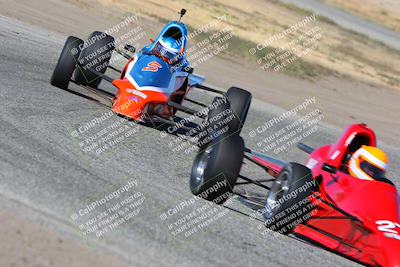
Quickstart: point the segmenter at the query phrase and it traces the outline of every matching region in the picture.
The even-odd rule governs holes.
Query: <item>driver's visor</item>
[[[168,60],[169,60],[173,59],[176,55],[176,53],[173,53],[168,50],[162,46],[162,45],[158,43],[156,47],[156,52],[157,50],[160,55],[161,56],[167,59]]]
[[[376,180],[379,180],[385,177],[385,172],[381,169],[370,163],[368,161],[362,160],[360,163],[360,169],[372,178]]]

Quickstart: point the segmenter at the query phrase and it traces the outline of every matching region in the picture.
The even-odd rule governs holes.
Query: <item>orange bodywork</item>
[[[112,110],[116,113],[130,118],[137,121],[142,120],[143,116],[146,112],[150,112],[149,108],[153,108],[160,104],[166,108],[167,108],[166,104],[168,100],[168,95],[158,92],[143,90],[138,90],[126,79],[117,79],[112,82],[113,85],[117,87],[118,91],[117,92],[115,101],[113,103]]]

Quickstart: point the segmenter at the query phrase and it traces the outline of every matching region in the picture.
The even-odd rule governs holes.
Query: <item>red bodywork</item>
[[[362,145],[376,146],[376,138],[374,132],[364,124],[356,124],[348,127],[340,137],[336,143],[320,147],[312,152],[306,164],[312,171],[313,176],[319,183],[320,200],[312,199],[316,205],[316,209],[305,223],[296,226],[294,233],[299,236],[334,252],[368,266],[400,266],[400,234],[399,211],[399,197],[395,186],[387,182],[375,181],[368,181],[355,178],[346,173],[345,169],[346,157]],[[263,156],[253,154],[253,159],[266,168],[269,174],[276,176],[282,167],[276,160]],[[323,164],[327,164],[337,169],[336,173],[327,172],[322,169]]]

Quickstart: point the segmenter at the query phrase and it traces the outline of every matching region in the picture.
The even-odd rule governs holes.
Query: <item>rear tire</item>
[[[76,66],[80,51],[80,48],[84,41],[74,36],[69,36],[66,40],[50,80],[50,82],[52,85],[62,89],[67,89],[71,78]]]
[[[284,234],[290,234],[297,225],[305,222],[308,215],[314,210],[314,205],[310,202],[310,198],[317,188],[316,183],[312,176],[311,170],[300,164],[291,162],[285,166],[275,180],[268,194],[264,210],[265,225],[272,230]]]
[[[243,89],[236,87],[230,87],[227,92],[227,97],[230,104],[230,108],[234,115],[234,117],[229,124],[230,133],[237,132],[239,135],[245,122],[251,103],[252,97],[251,93]]]
[[[217,204],[222,204],[229,198],[236,183],[242,165],[244,153],[244,142],[242,138],[236,134],[226,139],[217,143],[212,143],[202,151],[200,151],[195,159],[192,169],[190,180],[190,188],[192,193],[205,199],[213,202]]]
[[[214,140],[221,139],[221,137],[230,136],[227,133],[229,129],[229,124],[223,122],[226,117],[225,113],[229,112],[229,103],[224,98],[220,97],[215,97],[211,106],[213,108],[209,110],[205,123],[199,136],[198,143],[199,148],[202,150],[208,146]]]
[[[104,74],[107,68],[113,52],[115,48],[115,41],[113,37],[104,33],[96,31],[90,35],[85,43],[86,47],[84,47],[79,57],[78,61],[79,63],[77,71],[75,73],[75,82],[82,85],[87,85],[93,88],[97,88],[101,82],[102,78],[88,71],[92,69]]]
[[[217,139],[221,140],[234,134],[239,135],[246,119],[251,102],[252,96],[250,92],[236,87],[230,87],[228,90],[225,98],[215,97],[211,106],[213,107],[208,113],[204,129],[199,138],[198,142],[198,146],[202,149],[208,145],[211,141]]]

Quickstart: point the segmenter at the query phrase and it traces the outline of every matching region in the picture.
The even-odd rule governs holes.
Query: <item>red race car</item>
[[[275,231],[285,234],[292,234],[319,246],[367,266],[400,266],[400,250],[399,195],[393,183],[382,175],[378,175],[376,179],[359,179],[349,173],[349,165],[356,152],[365,147],[376,148],[376,138],[374,132],[364,124],[355,124],[349,126],[335,143],[314,149],[304,144],[297,144],[300,149],[310,154],[305,165],[284,162],[245,148],[243,140],[239,135],[234,135],[219,142],[215,139],[213,144],[199,152],[193,165],[190,182],[191,189],[194,194],[215,202],[221,205],[229,196],[236,194],[253,202],[255,201],[233,189],[239,186],[252,184],[268,190],[265,202],[257,204],[263,208],[258,208],[255,214],[263,215],[262,221],[267,227],[265,232]],[[240,174],[240,169],[244,158],[266,170],[273,179],[253,180]],[[375,169],[364,170],[369,173]],[[360,166],[365,167],[363,161]]]

